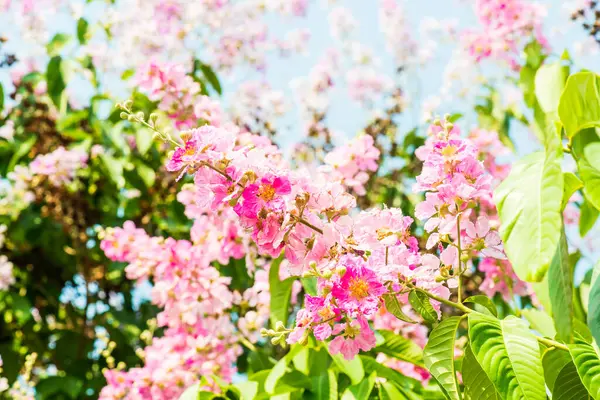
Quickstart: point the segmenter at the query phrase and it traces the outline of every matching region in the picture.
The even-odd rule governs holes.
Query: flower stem
[[[462,266],[462,259],[461,261],[462,255],[461,240],[460,217],[460,213],[457,217],[457,224],[458,246],[458,285],[457,289],[458,303],[462,303]]]
[[[323,231],[323,230],[315,226],[309,222],[302,218],[298,217],[297,220],[300,223],[308,227],[321,234],[325,233]]]

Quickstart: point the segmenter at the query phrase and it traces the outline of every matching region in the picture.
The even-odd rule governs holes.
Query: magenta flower
[[[283,210],[286,200],[282,197],[291,193],[291,187],[289,179],[283,176],[278,176],[271,174],[267,174],[258,181],[246,187],[242,195],[243,202],[238,203],[235,208],[236,213],[241,216],[251,219],[257,219],[261,210],[276,211]]]
[[[346,257],[341,260],[341,264],[347,268],[345,274],[333,285],[332,294],[340,308],[350,312],[357,311],[366,315],[370,315],[378,309],[380,296],[388,291],[385,287],[379,280],[377,275],[374,271],[366,267],[359,258]]]

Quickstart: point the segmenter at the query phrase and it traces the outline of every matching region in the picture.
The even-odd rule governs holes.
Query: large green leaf
[[[470,347],[471,346],[466,346],[462,366],[462,379],[465,387],[463,395],[465,400],[499,400],[502,399],[493,384],[484,371],[475,357]]]
[[[580,208],[580,213],[579,228],[580,236],[583,237],[590,231],[595,224],[597,220],[599,215],[599,211],[585,198]]]
[[[471,348],[480,365],[503,398],[509,400],[515,399],[540,400],[546,400],[543,370],[540,358],[539,346],[535,337],[529,330],[524,320],[511,316],[501,321],[483,314],[472,313],[468,315],[469,327],[469,336],[471,343]]]
[[[412,363],[419,366],[423,366],[423,356],[422,349],[415,343],[411,340],[400,335],[397,335],[391,331],[379,330],[378,333],[384,338],[384,342],[375,347],[374,351],[383,353],[389,356]]]
[[[272,261],[269,272],[270,297],[270,320],[273,327],[279,320],[286,324],[288,319],[290,302],[293,282],[294,278],[288,278],[283,281],[279,279],[279,268],[284,256],[282,256]]]
[[[592,282],[593,281],[589,295],[588,308],[588,314],[587,319],[588,325],[596,342],[596,343],[600,343],[600,279],[594,279],[598,277],[593,276]],[[598,265],[595,267],[598,269]]]
[[[521,313],[530,324],[531,328],[539,333],[544,336],[554,338],[556,335],[556,331],[553,319],[544,311],[539,310],[532,308],[521,310]]]
[[[400,304],[396,295],[392,293],[392,294],[388,293],[383,295],[383,299],[387,310],[389,312],[397,318],[403,321],[410,323],[417,323],[403,312]]]
[[[0,113],[2,112],[4,105],[4,91],[3,86],[0,82]]]
[[[567,342],[571,342],[573,334],[573,272],[569,260],[568,246],[565,233],[563,228],[558,246],[549,268],[549,279],[548,281],[554,319],[558,338]]]
[[[490,298],[484,295],[475,295],[467,298],[463,300],[463,303],[467,303],[478,304],[482,306],[493,316],[497,316],[497,308]]]
[[[438,321],[438,315],[431,304],[428,296],[422,292],[418,290],[414,290],[409,293],[409,301],[415,311],[419,313],[424,319],[426,321],[430,323],[434,323]]]
[[[552,390],[552,400],[582,400],[591,399],[591,398],[586,388],[583,384],[577,372],[575,365],[571,362],[568,362],[559,372]]]
[[[337,355],[332,355],[332,357],[339,370],[348,376],[353,384],[357,384],[361,382],[365,375],[361,359],[358,356],[351,360],[347,360],[340,354],[335,354]]]
[[[563,211],[572,196],[575,192],[583,187],[583,182],[574,174],[570,172],[564,172],[564,182],[562,206]]]
[[[249,381],[240,382],[232,385],[240,391],[240,400],[253,400],[256,396],[258,391],[259,385],[256,381]]]
[[[557,111],[562,92],[569,73],[569,68],[565,66],[560,61],[550,64],[542,65],[535,74],[535,92],[537,100],[544,113],[552,113]]]
[[[577,160],[579,173],[584,184],[584,190],[585,198],[591,202],[596,209],[600,210],[600,170],[593,165],[597,164],[600,157],[600,147],[598,142],[593,142],[588,144],[584,148],[584,154]],[[594,164],[591,164],[593,159]]]
[[[359,383],[349,387],[345,390],[342,396],[342,400],[361,400],[368,399],[373,389],[375,383],[376,375],[374,372],[368,378],[363,380]]]
[[[326,372],[318,376],[314,376],[312,379],[312,388],[311,390],[315,397],[315,400],[337,400],[338,398],[337,378],[335,374],[332,370],[327,370]]]
[[[444,320],[432,330],[423,352],[424,364],[448,397],[453,400],[461,400],[459,385],[457,381],[454,360],[454,346],[457,330],[462,318],[457,316],[453,316]]]
[[[600,399],[600,361],[594,347],[583,340],[580,336],[576,335],[574,341],[576,343],[568,345],[571,356],[581,380],[593,398]]]
[[[564,182],[561,169],[562,153],[551,151],[547,153],[541,152],[536,152],[524,158],[515,164],[510,174],[496,189],[494,195],[502,225],[500,229],[506,252],[516,273],[522,280],[538,282],[542,280],[553,256],[560,237],[562,222],[561,208]]]
[[[569,77],[560,99],[558,111],[561,121],[565,128],[566,133],[569,138],[574,137],[580,130],[591,127],[600,126],[600,77],[592,72],[579,72]]]
[[[378,383],[379,399],[382,400],[403,400],[407,398],[398,388],[389,382]]]
[[[572,362],[572,360],[569,353],[563,350],[559,349],[553,347],[546,350],[543,355],[542,361],[544,372],[545,381],[548,388],[552,391],[556,380],[560,372],[565,365]]]

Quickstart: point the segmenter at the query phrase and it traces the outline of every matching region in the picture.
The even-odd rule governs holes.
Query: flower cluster
[[[234,295],[229,289],[230,278],[221,276],[217,270],[210,265],[212,255],[205,252],[203,246],[195,246],[190,242],[148,236],[142,229],[136,228],[132,222],[126,222],[123,228],[109,229],[100,246],[111,260],[129,262],[125,270],[128,278],[140,280],[152,276],[154,280],[151,296],[152,302],[163,309],[158,316],[158,325],[167,328],[164,337],[155,340],[144,351],[145,366],[127,371],[110,370],[105,373],[109,385],[102,390],[101,398],[151,398],[168,399],[178,396],[185,388],[202,376],[218,375],[225,380],[230,380],[235,371],[234,362],[242,350],[236,342],[235,329],[227,312],[233,305]]]
[[[199,83],[195,81],[187,73],[185,68],[182,64],[172,63],[164,63],[150,62],[138,70],[137,75],[137,83],[141,89],[147,92],[150,99],[154,101],[160,101],[159,106],[174,121],[177,128],[188,128],[196,125],[199,117],[195,115],[194,109],[195,97],[199,95],[201,90]]]
[[[88,159],[87,153],[81,150],[68,150],[63,147],[60,147],[53,151],[53,152],[38,156],[33,160],[29,166],[30,172],[33,176],[47,176],[50,183],[56,187],[67,185],[73,181],[79,169],[84,168]]]
[[[541,4],[522,0],[476,0],[475,5],[476,15],[482,27],[481,31],[469,30],[463,33],[464,46],[477,61],[489,58],[505,61],[514,69],[519,69],[519,53],[526,39],[533,36],[541,45],[546,45],[547,41],[542,32],[541,26],[545,11]]]
[[[402,215],[400,209],[375,209],[361,212],[353,217],[347,215],[355,206],[355,200],[340,184],[318,173],[311,177],[288,170],[274,154],[252,146],[239,146],[235,133],[223,128],[208,126],[186,132],[182,135],[185,145],[176,150],[167,166],[168,170],[188,172],[193,175],[199,201],[215,210],[230,207],[239,218],[242,227],[248,230],[261,255],[275,257],[284,251],[292,273],[317,277],[317,296],[306,295],[305,308],[298,311],[295,328],[289,333],[288,342],[305,342],[312,331],[318,340],[331,339],[330,351],[351,358],[361,350],[369,350],[375,346],[375,337],[368,321],[382,307],[382,295],[399,293],[403,288],[422,288],[443,298],[448,298],[458,267],[460,248],[445,238],[456,228],[458,219],[464,219],[465,229],[463,241],[465,254],[472,250],[485,252],[504,257],[496,231],[487,230],[483,219],[469,226],[470,210],[477,199],[491,190],[491,177],[486,175],[482,163],[477,160],[477,151],[468,140],[460,138],[457,128],[439,123],[431,128],[432,136],[417,154],[424,162],[424,169],[414,189],[428,191],[425,201],[417,207],[417,216],[430,219],[425,226],[441,249],[440,259],[431,254],[420,254],[416,238],[410,235],[411,218]],[[367,170],[373,170],[378,156],[370,140],[372,150],[353,161]],[[449,246],[442,248],[442,238]],[[439,303],[435,302],[434,307],[439,310]]]
[[[326,167],[323,168],[324,171],[331,170],[330,177],[334,180],[338,181],[348,188],[353,190],[357,195],[362,196],[366,194],[365,185],[369,178],[369,174],[377,170],[380,151],[374,144],[374,140],[372,136],[366,135],[361,135],[344,145],[336,148],[325,156],[324,160]]]

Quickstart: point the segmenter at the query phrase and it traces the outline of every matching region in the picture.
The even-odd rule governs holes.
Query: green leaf
[[[54,56],[49,62],[47,68],[46,74],[47,88],[48,93],[54,104],[58,107],[60,107],[61,99],[62,94],[66,86],[62,71],[62,58],[59,56]]]
[[[419,313],[426,321],[430,323],[434,323],[438,321],[438,315],[431,304],[428,296],[422,292],[417,290],[414,290],[409,293],[409,301],[415,311]]]
[[[389,382],[378,383],[379,399],[382,400],[403,400],[408,398],[397,388]]]
[[[585,158],[578,159],[578,170],[584,184],[584,196],[596,209],[600,210],[600,171],[593,167]],[[596,155],[600,157],[600,154]]]
[[[464,302],[462,303],[469,303],[478,304],[484,307],[494,316],[497,316],[497,310],[496,306],[492,301],[491,299],[484,295],[474,295],[476,296],[471,296],[462,301]]]
[[[5,102],[4,95],[4,91],[3,86],[0,82],[0,113],[1,113],[4,107],[4,100]]]
[[[583,187],[583,182],[574,174],[570,172],[565,172],[563,176],[564,176],[563,198],[562,201],[562,209],[564,209],[572,196],[575,192]]]
[[[584,196],[584,200],[580,208],[580,213],[579,228],[580,236],[583,237],[592,229],[595,224],[599,216],[599,212]]]
[[[342,400],[361,400],[368,399],[373,389],[375,383],[376,375],[374,372],[369,377],[358,384],[348,387],[344,392],[342,396]]]
[[[365,375],[361,359],[358,356],[351,360],[347,360],[340,354],[335,354],[337,355],[332,355],[332,357],[339,370],[348,376],[353,384],[357,384],[361,382]]]
[[[12,171],[19,161],[23,157],[28,154],[31,149],[35,144],[38,136],[34,135],[27,138],[24,142],[20,144],[16,151],[11,158],[6,171]]]
[[[562,156],[557,152],[536,152],[524,158],[515,164],[510,174],[495,190],[494,196],[499,212],[501,223],[500,233],[504,242],[505,250],[519,278],[526,281],[542,281],[553,256],[560,237],[562,222],[561,208],[564,182],[561,169],[561,162]],[[522,245],[527,242],[527,246]]]
[[[179,398],[179,400],[197,400],[199,396],[198,396],[200,384],[198,383],[187,388],[182,394]]]
[[[46,46],[47,53],[51,57],[57,56],[65,45],[70,41],[71,37],[70,35],[62,33],[58,33],[54,35],[54,36]]]
[[[287,361],[288,363],[286,356],[285,358],[280,359],[270,371],[265,381],[265,389],[269,394],[273,394],[276,386],[279,380],[285,375],[287,367]]]
[[[580,130],[591,127],[600,126],[600,91],[599,76],[590,72],[580,72],[570,76],[567,81],[566,85],[560,99],[558,111],[561,121],[564,126],[568,138],[573,138]]]
[[[218,94],[222,94],[222,90],[218,77],[210,66],[205,64],[200,64],[200,68],[205,78],[206,78],[213,88]]]
[[[563,89],[569,73],[569,68],[562,65],[560,61],[555,63],[543,65],[537,70],[535,77],[535,92],[537,100],[544,113],[552,113],[557,111]]]
[[[513,399],[546,400],[543,370],[540,358],[539,346],[535,337],[530,331],[523,320],[510,316],[501,321],[483,314],[475,313],[470,313],[468,317],[469,325],[469,336],[473,353],[481,366],[500,394],[503,399],[511,400]]]
[[[587,322],[593,336],[596,341],[596,343],[600,343],[600,279],[594,279],[598,277],[594,276],[593,275],[591,289],[589,294]],[[599,269],[597,264],[594,272]]]
[[[280,265],[283,259],[283,255],[272,261],[269,272],[269,281],[271,298],[270,299],[270,320],[273,327],[279,320],[286,324],[288,319],[291,294],[294,278],[288,278],[283,281],[280,281],[279,274]]]
[[[418,381],[412,378],[407,377],[403,375],[396,370],[388,367],[378,362],[373,358],[369,356],[359,356],[362,362],[364,370],[366,374],[376,373],[378,377],[383,378],[400,386],[408,389],[412,389],[421,385]]]
[[[154,141],[152,133],[147,129],[142,128],[138,128],[135,133],[136,145],[137,149],[141,155],[145,155],[152,146]]]
[[[501,397],[475,357],[469,344],[465,349],[465,352],[462,364],[462,378],[465,388],[463,394],[465,400],[501,400]]]
[[[453,400],[461,400],[460,389],[456,378],[456,374],[454,362],[454,345],[458,327],[462,319],[461,317],[455,316],[444,320],[431,331],[429,339],[424,349],[423,356],[425,366],[436,380],[442,389],[448,397]]]
[[[554,326],[554,320],[544,311],[539,310],[532,308],[528,309],[521,310],[521,313],[530,324],[532,329],[538,332],[542,335],[546,337],[554,338],[556,335],[556,330]]]
[[[586,159],[593,168],[600,171],[600,142],[592,142],[584,147],[584,155]]]
[[[574,344],[567,345],[572,358],[580,378],[586,388],[593,398],[600,399],[600,361],[596,352],[593,346],[585,342],[580,336],[576,335],[575,337]]]
[[[244,382],[240,382],[233,385],[235,387],[240,391],[241,396],[240,400],[253,400],[256,396],[258,391],[259,385],[257,382],[251,381],[246,381]]]
[[[591,399],[587,390],[580,379],[575,366],[572,362],[568,362],[560,371],[552,390],[552,400],[578,400]]]
[[[147,188],[151,188],[154,184],[156,176],[155,170],[137,159],[135,163],[135,168],[138,174],[143,181]]]
[[[317,281],[316,277],[309,277],[305,278],[301,278],[301,281],[304,289],[306,293],[312,296],[316,296],[317,294]]]
[[[568,342],[572,342],[573,330],[573,272],[569,260],[568,246],[563,226],[560,240],[549,268],[548,277],[549,290],[556,330],[559,339]]]
[[[82,18],[81,17],[78,21],[77,26],[77,37],[79,41],[82,45],[87,43],[89,35],[88,34],[88,30],[89,24],[86,19]]]
[[[389,312],[397,318],[403,321],[410,323],[417,323],[409,317],[403,312],[400,304],[396,295],[388,293],[383,295],[383,299],[387,310]]]
[[[552,391],[556,380],[560,372],[564,366],[572,362],[572,360],[569,353],[563,350],[552,347],[546,350],[543,355],[542,360],[544,371],[544,375],[547,387]]]
[[[374,351],[386,354],[386,355],[420,366],[424,366],[423,361],[423,353],[421,348],[411,340],[400,335],[397,335],[391,331],[379,330],[378,333],[383,337],[384,341],[383,343],[376,346]]]
[[[311,392],[315,395],[315,400],[337,400],[338,398],[337,378],[335,374],[332,370],[327,370],[326,372],[318,376],[314,376],[312,379],[312,388]]]
[[[123,161],[112,156],[107,154],[100,154],[99,157],[107,171],[109,177],[115,184],[119,188],[123,187],[124,184],[123,171],[124,164]]]
[[[66,376],[52,376],[41,379],[36,385],[36,399],[42,400],[50,399],[65,398],[62,396],[66,395],[71,399],[77,399],[83,386],[83,381],[77,377],[68,375]]]

